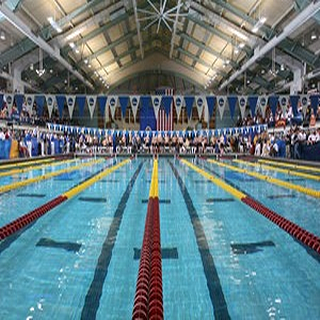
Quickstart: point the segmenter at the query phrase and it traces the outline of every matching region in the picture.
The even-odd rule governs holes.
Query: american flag
[[[158,115],[157,126],[157,131],[170,131],[174,130],[173,112],[173,108],[174,102],[172,102],[170,112],[168,116],[168,118],[162,105],[161,107],[160,107]],[[157,95],[166,96],[173,96],[174,94],[174,89],[170,88],[163,87],[155,90],[155,94]]]

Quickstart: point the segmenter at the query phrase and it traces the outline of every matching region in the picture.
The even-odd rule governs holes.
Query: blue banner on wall
[[[186,107],[188,119],[190,119],[192,114],[192,110],[195,98],[194,96],[187,96],[184,98],[185,100]]]
[[[66,99],[65,95],[57,95],[56,98],[57,104],[58,106],[59,118],[62,118],[63,114],[64,105],[66,100]]]
[[[98,96],[97,99],[99,105],[100,111],[103,117],[104,117],[105,113],[105,109],[107,100],[107,96]]]
[[[228,96],[228,100],[230,112],[231,117],[233,120],[235,110],[236,104],[238,100],[238,97],[236,96]]]
[[[292,108],[293,114],[296,117],[298,114],[298,104],[300,97],[301,96],[295,95],[290,95],[290,100]]]
[[[270,96],[269,99],[269,105],[273,115],[274,118],[275,116],[278,104],[278,99],[279,97],[275,95],[276,96]]]
[[[24,95],[20,94],[16,94],[15,97],[15,101],[19,114],[21,113],[22,109],[22,107],[24,99]]]
[[[76,99],[76,104],[78,105],[79,111],[79,116],[82,117],[84,116],[84,110],[86,99],[86,97],[84,96],[77,96]]]
[[[156,130],[156,120],[153,107],[152,105],[150,96],[141,96],[140,101],[141,106],[140,117],[140,130],[145,130],[147,129],[152,130]]]
[[[119,99],[119,101],[121,109],[122,117],[124,118],[126,113],[127,105],[128,107],[129,97],[127,96],[120,96]]]
[[[255,112],[258,100],[258,96],[250,96],[249,95],[248,100],[249,107],[251,111],[251,116],[253,117],[255,116]]]
[[[42,95],[37,95],[36,97],[35,95],[35,100],[37,107],[37,113],[39,117],[40,115],[40,118],[43,114],[43,109],[45,102],[45,97]]]
[[[216,102],[216,97],[214,96],[208,96],[206,97],[207,103],[209,114],[209,118],[210,120],[213,114],[214,110],[214,109]]]

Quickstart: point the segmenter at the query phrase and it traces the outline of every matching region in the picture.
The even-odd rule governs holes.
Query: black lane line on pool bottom
[[[275,245],[273,241],[269,240],[270,241],[264,241],[252,243],[234,243],[230,244],[230,245],[232,249],[233,253],[238,254],[249,254],[256,253],[262,251],[261,247],[275,247]]]
[[[174,248],[161,248],[161,259],[178,259],[178,251],[176,247],[172,247]],[[137,248],[134,248],[134,254],[133,259],[135,260],[139,260],[141,255],[141,249]]]
[[[108,272],[108,268],[112,257],[112,252],[116,241],[117,235],[127,203],[135,182],[142,168],[143,164],[144,163],[140,163],[139,167],[138,167],[127,186],[126,190],[123,194],[116,210],[106,238],[102,246],[102,247],[95,270],[94,276],[89,289],[86,295],[84,304],[81,315],[81,319],[85,320],[89,320],[96,319],[96,314],[99,307],[103,286]]]
[[[38,219],[33,222],[27,225],[22,229],[21,229],[17,232],[13,234],[9,237],[5,238],[4,240],[0,242],[0,254],[8,248],[9,248],[12,243],[19,238],[21,234],[22,234],[27,230],[33,226],[38,220]],[[106,169],[112,166],[116,163],[115,159],[113,162],[107,165],[103,168],[95,173],[89,176],[83,180],[79,182],[67,190],[67,191],[85,182],[102,172]],[[7,192],[11,192],[10,190]]]
[[[17,194],[16,197],[24,197],[39,198],[43,198],[47,195],[43,194],[27,193],[20,193],[22,194]]]
[[[204,169],[209,173],[228,183],[231,186],[245,194],[247,196],[251,198],[255,201],[259,203],[263,203],[257,200],[240,187],[236,185],[231,181],[216,173],[216,172],[206,165],[205,166],[202,162],[201,167]],[[291,238],[306,250],[307,254],[308,254],[314,259],[318,262],[320,263],[320,256],[318,253],[311,249],[302,242],[300,241],[290,234],[286,232]],[[267,219],[270,222],[274,225],[276,225],[271,221]],[[281,227],[280,230],[282,230]]]
[[[107,202],[107,199],[106,198],[98,197],[79,197],[78,200],[81,201],[86,202],[90,202],[103,203]]]
[[[169,160],[169,164],[177,180],[182,194],[187,207],[191,222],[193,226],[194,231],[203,266],[206,278],[211,301],[213,306],[214,311],[215,319],[231,319],[228,310],[227,303],[225,299],[220,280],[213,258],[210,252],[208,242],[199,217],[190,195],[177,170]]]
[[[171,204],[171,200],[169,199],[159,199],[159,204]],[[149,202],[149,199],[143,199],[142,198],[141,203],[146,204]]]
[[[38,247],[45,247],[52,248],[63,249],[67,251],[73,252],[75,253],[79,251],[81,247],[81,244],[72,242],[62,242],[56,241],[52,239],[48,238],[41,238],[36,245]]]

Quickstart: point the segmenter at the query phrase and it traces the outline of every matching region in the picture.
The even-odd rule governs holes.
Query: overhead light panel
[[[59,26],[53,18],[54,17],[48,17],[47,19],[51,26],[59,33],[63,32],[62,31],[61,27]]]
[[[75,46],[74,42],[70,42],[72,43],[69,43],[69,45],[71,49],[75,49],[76,46]]]
[[[316,40],[317,38],[317,36],[314,30],[311,35],[311,40]]]
[[[266,21],[267,20],[266,17],[261,17],[253,27],[252,30],[253,33],[256,33]]]
[[[4,41],[6,40],[6,35],[4,31],[1,31],[0,35],[0,39]]]

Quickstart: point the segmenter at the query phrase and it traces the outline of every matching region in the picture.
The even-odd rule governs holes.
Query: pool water
[[[319,257],[261,215],[179,161],[171,158],[159,158],[159,183],[164,319],[320,319],[320,303]],[[142,244],[153,163],[151,158],[138,158],[107,176],[73,198],[63,203],[20,232],[0,243],[0,319],[131,319],[139,262],[138,252]],[[320,236],[319,201],[315,198],[237,173],[202,160],[193,163],[215,176],[219,176],[271,209],[316,235]],[[107,166],[122,160],[110,160],[0,195],[0,227],[66,191],[73,186]],[[319,190],[319,181],[298,181],[303,185]],[[271,173],[280,179],[289,178],[283,174]],[[69,166],[65,164],[54,170]]]

